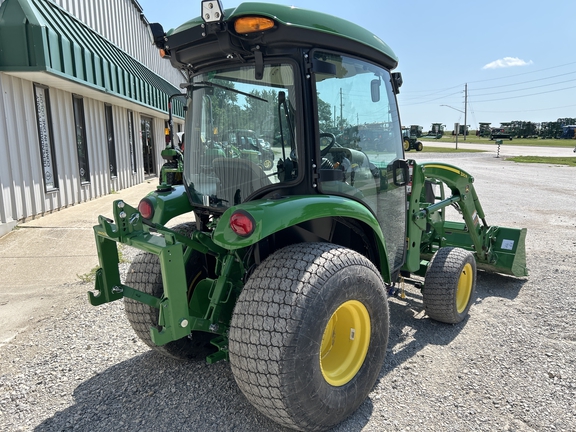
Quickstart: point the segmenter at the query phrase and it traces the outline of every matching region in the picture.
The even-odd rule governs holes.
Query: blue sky
[[[485,0],[481,2],[446,0],[351,1],[331,0],[305,1],[301,0],[273,1],[268,2],[316,10],[334,15],[362,25],[386,42],[395,52],[399,59],[398,71],[402,73],[404,82],[398,100],[403,125],[418,124],[427,130],[433,122],[442,122],[451,131],[455,122],[464,123],[464,106],[465,84],[468,89],[467,123],[475,130],[480,122],[491,122],[493,127],[503,122],[516,120],[538,122],[555,121],[559,118],[576,117],[576,0],[549,0],[545,2],[530,0]],[[200,14],[200,0],[138,0],[148,21],[161,23],[166,31]],[[242,1],[222,0],[225,8],[236,7]]]

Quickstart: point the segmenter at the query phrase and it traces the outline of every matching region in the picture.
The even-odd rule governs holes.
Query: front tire
[[[466,316],[474,300],[476,280],[476,262],[472,253],[461,248],[445,247],[439,249],[433,257],[426,272],[423,292],[423,299],[426,312],[429,317],[440,322],[455,324],[461,322]]]
[[[263,162],[263,169],[266,171],[271,170],[273,167],[273,160],[272,160],[269,158],[265,158]]]
[[[137,336],[147,345],[154,350],[166,356],[183,360],[201,360],[217,350],[209,341],[215,336],[209,333],[199,332],[192,332],[190,336],[159,346],[151,340],[150,328],[158,326],[158,309],[132,299],[124,297],[126,316]],[[145,251],[136,256],[129,268],[126,278],[126,285],[156,297],[161,298],[164,292],[159,257]],[[193,252],[186,266],[186,275],[188,287],[188,300],[193,290],[199,281],[207,277],[207,271],[203,255],[198,252]],[[175,226],[172,230],[189,237],[196,228],[196,223],[187,223]]]
[[[421,151],[423,150],[423,146],[422,142],[418,141],[416,144],[416,149],[417,151]]]
[[[239,387],[251,403],[266,416],[287,427],[303,430],[324,430],[342,421],[359,407],[373,387],[384,362],[389,330],[389,314],[384,284],[378,271],[367,258],[351,250],[329,243],[303,243],[286,247],[269,256],[253,273],[240,294],[231,322],[229,351],[232,370]]]

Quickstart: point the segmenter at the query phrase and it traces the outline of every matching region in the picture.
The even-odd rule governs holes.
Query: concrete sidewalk
[[[5,343],[55,308],[66,303],[70,296],[78,294],[79,275],[88,274],[98,263],[98,259],[92,227],[96,224],[99,214],[112,218],[112,202],[121,198],[134,207],[145,195],[156,188],[158,182],[157,178],[152,178],[139,185],[84,203],[61,210],[29,222],[23,223],[6,235],[0,238],[0,345]]]

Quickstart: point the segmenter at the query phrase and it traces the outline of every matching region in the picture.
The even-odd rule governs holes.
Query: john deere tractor
[[[421,136],[421,132],[422,126],[412,125],[410,127],[402,128],[403,146],[404,151],[407,152],[413,149],[417,151],[423,151],[423,145],[419,138]]]
[[[151,26],[156,46],[168,60],[188,77],[184,86],[187,98],[182,186],[162,184],[134,206],[121,200],[114,202],[113,220],[101,216],[94,229],[100,264],[90,302],[95,305],[124,299],[126,316],[139,338],[159,354],[184,360],[229,361],[236,382],[248,400],[262,413],[286,427],[301,430],[324,430],[342,421],[361,405],[379,377],[387,350],[389,327],[388,295],[401,278],[421,281],[423,307],[430,319],[449,324],[461,323],[475,299],[476,268],[525,277],[525,230],[488,225],[474,187],[474,178],[464,170],[439,162],[422,163],[405,159],[400,119],[396,99],[402,81],[393,50],[361,26],[321,13],[273,4],[247,3],[225,10],[217,0],[201,2],[201,15],[166,33],[158,23]],[[242,129],[257,130],[272,129],[278,145],[276,164],[271,171],[232,152],[214,152],[213,148],[224,148],[218,132]],[[354,125],[361,122],[390,125],[373,147],[350,146],[326,130],[322,107],[335,105],[343,98],[343,123]],[[125,279],[119,276],[118,242],[140,249]],[[447,218],[446,207],[461,212],[454,222]],[[180,225],[170,222],[179,215]]]

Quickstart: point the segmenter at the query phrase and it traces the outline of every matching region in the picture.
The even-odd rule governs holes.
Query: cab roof
[[[378,37],[361,26],[328,14],[290,6],[265,3],[248,2],[240,4],[237,8],[229,8],[224,11],[224,19],[229,28],[233,28],[233,22],[238,18],[245,16],[259,16],[273,19],[277,24],[277,28],[260,35],[258,42],[263,44],[277,45],[281,44],[288,45],[332,48],[359,54],[383,64],[391,70],[397,66],[398,58],[390,47]],[[177,50],[179,44],[184,48],[185,43],[181,36],[194,34],[198,34],[198,29],[203,28],[204,20],[199,16],[167,32],[167,37],[177,43],[172,43],[171,48]]]

